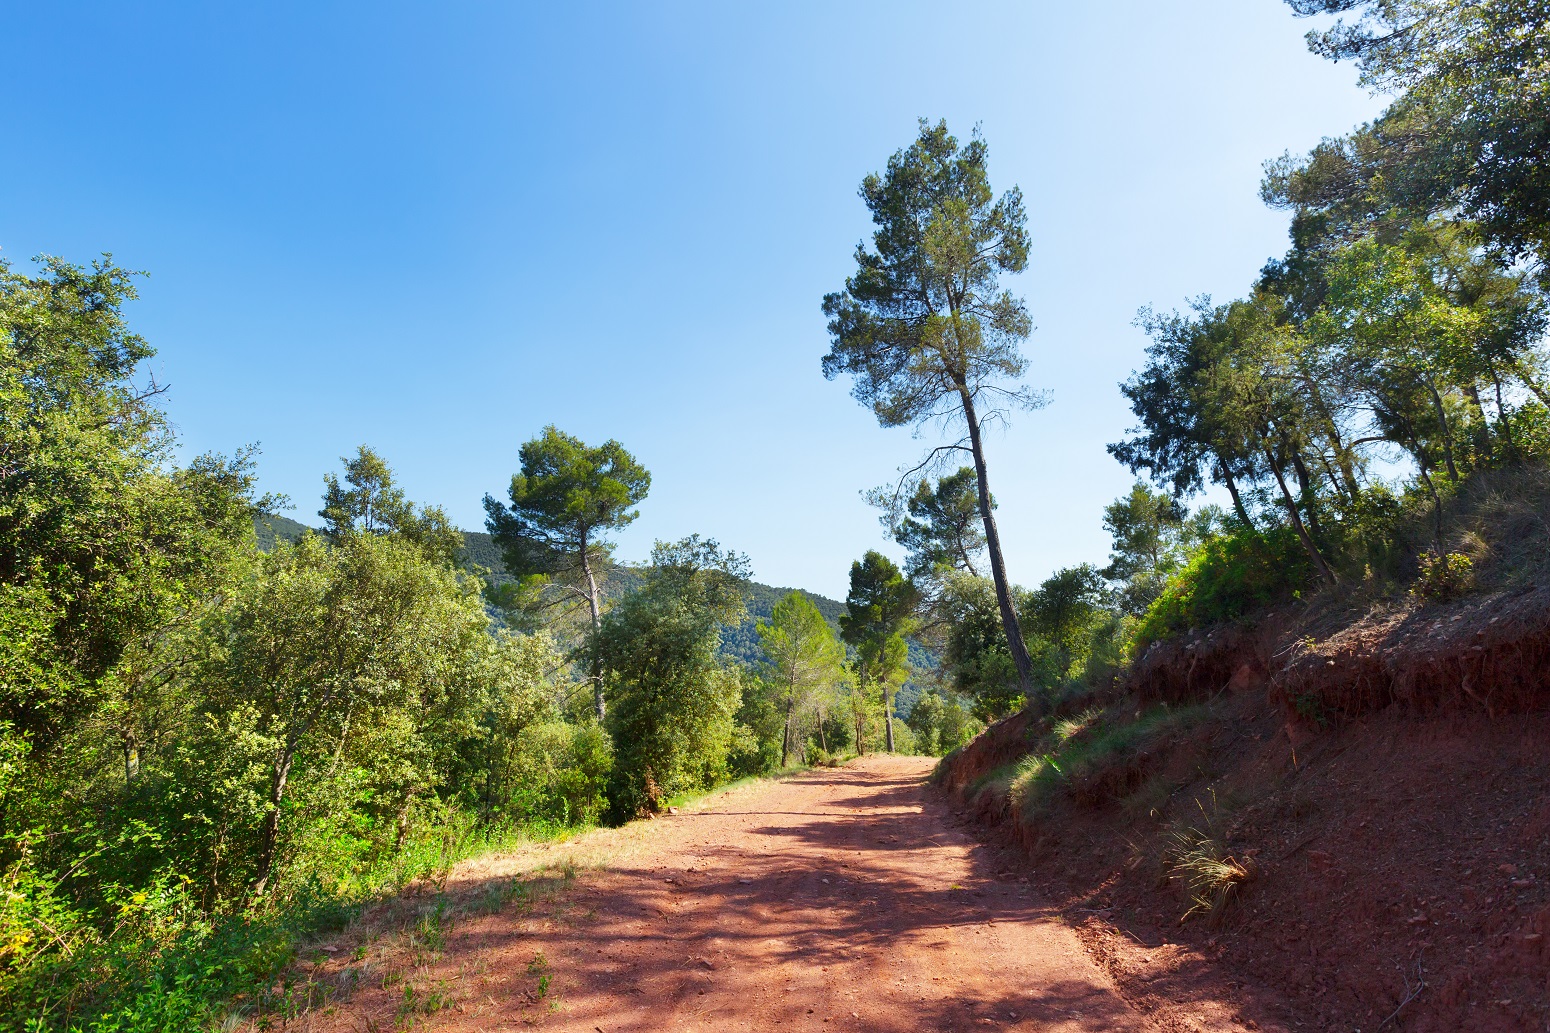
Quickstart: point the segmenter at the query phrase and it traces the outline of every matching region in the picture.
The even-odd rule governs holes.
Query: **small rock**
[[[670,806],[667,810],[669,814],[678,814],[678,808]]]
[[[751,885],[753,880],[745,878],[739,878],[738,883],[744,885]]]
[[[1514,888],[1518,888],[1522,889],[1531,888],[1535,885],[1535,881],[1531,878],[1525,879],[1516,879],[1512,880],[1511,884]]]
[[[330,945],[320,947],[323,952],[333,953],[337,952],[340,948]]]
[[[1517,875],[1518,867],[1513,864],[1501,864],[1498,869],[1501,874],[1509,876]]]

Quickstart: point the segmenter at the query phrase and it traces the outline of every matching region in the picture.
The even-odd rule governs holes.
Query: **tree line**
[[[87,268],[48,258],[32,276],[0,265],[0,1017],[36,1029],[198,1026],[235,987],[267,987],[296,935],[355,901],[444,873],[474,850],[659,811],[673,798],[790,764],[819,761],[876,743],[881,717],[856,694],[845,644],[808,598],[791,592],[756,629],[764,659],[744,664],[721,649],[723,631],[744,622],[748,558],[697,535],[656,544],[645,566],[620,568],[612,544],[650,491],[650,473],[617,441],[592,446],[551,426],[523,446],[504,498],[486,497],[487,527],[505,562],[500,579],[467,561],[462,535],[441,508],[408,500],[383,456],[365,445],[323,478],[319,529],[260,550],[255,528],[288,500],[257,493],[255,449],[178,463],[158,384],[136,378],[153,349],[127,322],[136,278],[106,258]],[[868,678],[899,678],[900,658],[887,648],[869,657]],[[871,649],[875,635],[857,630],[856,649]]]
[[[1378,119],[1301,155],[1266,163],[1263,199],[1292,213],[1289,251],[1266,264],[1243,298],[1221,304],[1201,296],[1180,312],[1142,308],[1136,323],[1151,339],[1143,366],[1121,386],[1137,424],[1108,451],[1142,479],[1103,513],[1113,543],[1108,565],[1061,569],[1031,591],[1008,582],[983,447],[984,428],[1046,401],[1022,384],[1030,322],[1024,306],[999,280],[1024,269],[1030,247],[1020,191],[992,192],[984,139],[956,140],[944,124],[921,121],[917,138],[860,186],[876,229],[856,250],[856,272],[823,301],[833,345],[822,366],[828,378],[845,375],[882,426],[942,427],[947,439],[872,497],[907,560],[903,574],[916,599],[907,619],[942,657],[941,679],[984,720],[1024,707],[1045,713],[1063,694],[1113,682],[1149,642],[1315,589],[1387,577],[1420,577],[1420,591],[1439,595],[1469,581],[1469,557],[1448,551],[1442,535],[1447,504],[1473,475],[1543,463],[1550,450],[1550,374],[1546,367],[1547,115],[1541,70],[1550,17],[1541,4],[1504,0],[1288,0],[1298,15],[1339,13],[1347,17],[1307,37],[1316,54],[1357,63],[1364,84],[1394,95]],[[853,571],[853,587],[877,580],[884,558],[870,553]],[[1231,509],[1186,504],[1209,485],[1222,489]]]

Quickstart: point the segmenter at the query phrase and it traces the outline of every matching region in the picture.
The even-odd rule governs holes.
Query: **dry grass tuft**
[[[1252,859],[1233,857],[1213,830],[1179,823],[1167,832],[1164,855],[1168,875],[1181,881],[1189,894],[1190,905],[1180,922],[1200,913],[1213,923],[1219,922],[1229,906],[1240,894],[1243,887],[1255,878],[1258,870]]]

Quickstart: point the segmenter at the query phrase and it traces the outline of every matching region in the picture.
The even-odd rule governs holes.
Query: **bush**
[[[613,760],[613,745],[606,731],[595,724],[572,724],[555,721],[529,726],[518,733],[508,817],[524,824],[564,828],[597,823],[606,805],[605,791]]]
[[[1152,642],[1189,629],[1207,626],[1292,597],[1310,579],[1309,559],[1291,528],[1277,528],[1258,532],[1244,529],[1208,538],[1182,571],[1175,575],[1139,621],[1130,645],[1134,656]]]
[[[1430,601],[1441,602],[1456,598],[1470,590],[1474,583],[1473,563],[1469,557],[1460,553],[1450,553],[1443,555],[1428,551],[1419,558],[1420,575],[1414,588],[1415,594]]]

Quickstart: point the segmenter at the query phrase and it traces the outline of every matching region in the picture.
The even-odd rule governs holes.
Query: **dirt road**
[[[899,1031],[1006,1029],[1069,1032],[1153,1029],[1148,1021],[1128,1008],[1067,926],[1048,916],[1031,887],[1007,868],[1013,861],[956,828],[947,807],[923,785],[929,759],[872,757],[843,768],[810,772],[789,780],[747,786],[644,826],[604,869],[586,873],[550,903],[459,922],[434,956],[394,967],[386,960],[351,977],[341,960],[329,965],[341,983],[353,979],[358,989],[313,1027],[368,1030],[408,1025],[437,1030],[491,1031],[532,1026],[554,1031],[761,1030],[765,1029]]]

